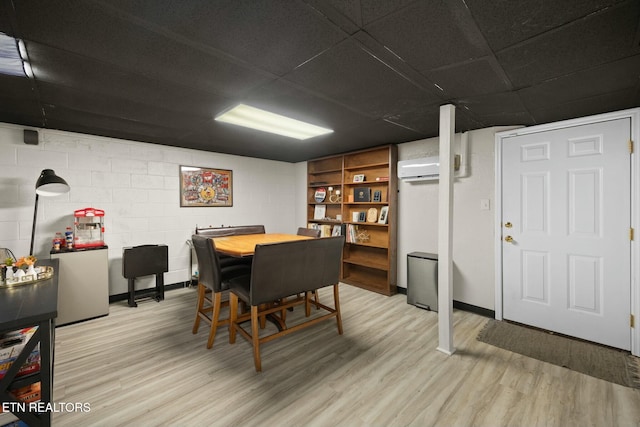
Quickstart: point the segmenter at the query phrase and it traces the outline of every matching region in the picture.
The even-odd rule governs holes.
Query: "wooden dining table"
[[[288,241],[312,239],[312,237],[293,234],[279,233],[261,233],[257,234],[248,234],[227,236],[211,238],[214,242],[217,251],[224,254],[236,257],[245,257],[254,255],[256,245],[260,244],[279,243]]]

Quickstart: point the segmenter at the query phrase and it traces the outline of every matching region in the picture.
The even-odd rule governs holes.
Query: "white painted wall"
[[[468,166],[466,176],[454,179],[453,247],[453,299],[458,301],[493,310],[495,289],[494,270],[494,216],[493,205],[495,190],[495,160],[494,155],[495,133],[509,128],[489,128],[473,131],[467,133],[469,147]],[[398,207],[398,286],[407,288],[407,254],[415,251],[437,253],[438,243],[438,181],[412,182],[400,181],[398,185],[399,190]],[[439,138],[431,138],[400,144],[398,152],[399,160],[438,155]],[[459,155],[461,135],[456,133],[454,152]],[[482,199],[489,200],[489,210],[482,210],[480,205]]]
[[[42,169],[51,168],[69,183],[71,190],[68,194],[52,198],[40,197],[34,255],[48,259],[52,236],[73,224],[73,210],[88,207],[105,209],[105,239],[109,249],[109,295],[125,293],[128,285],[122,275],[122,248],[142,244],[167,244],[169,248],[169,272],[165,274],[165,284],[184,282],[189,279],[189,250],[186,243],[196,226],[254,224],[264,224],[268,232],[295,232],[299,223],[294,206],[301,205],[298,194],[301,185],[297,171],[301,167],[290,163],[213,153],[65,132],[39,129],[40,145],[32,146],[23,143],[23,127],[0,123],[0,247],[8,247],[18,256],[27,255],[29,248],[35,196],[35,183]],[[179,165],[188,165],[231,169],[233,173],[233,207],[203,207],[179,208]],[[151,276],[136,283],[139,289],[153,286],[155,282]]]

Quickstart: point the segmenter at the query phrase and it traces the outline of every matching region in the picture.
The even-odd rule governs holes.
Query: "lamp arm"
[[[38,206],[38,202],[39,196],[37,192],[36,194],[35,200],[34,213],[32,227],[31,239],[30,246],[29,255],[33,255],[34,246],[34,242],[36,226],[37,212]]]

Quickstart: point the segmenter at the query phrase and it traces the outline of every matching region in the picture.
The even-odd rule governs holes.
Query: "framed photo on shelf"
[[[357,202],[370,202],[371,200],[371,189],[368,187],[356,187],[354,190],[354,201]]]
[[[187,166],[181,165],[179,168],[180,190],[180,207],[229,207],[233,206],[232,170],[230,170],[202,167]]]
[[[364,182],[365,180],[365,175],[363,174],[357,174],[353,176],[353,182]]]
[[[387,224],[388,218],[388,211],[389,207],[388,206],[384,206],[381,208],[380,215],[378,222],[380,224]]]
[[[321,205],[317,204],[314,208],[314,220],[321,220],[325,218],[326,216],[326,205]]]

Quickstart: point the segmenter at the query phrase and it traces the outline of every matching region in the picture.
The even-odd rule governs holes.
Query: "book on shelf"
[[[0,335],[0,379],[3,378],[13,363],[18,357],[30,339],[37,329],[37,326],[35,326],[1,334]],[[40,353],[38,344],[30,354],[25,362],[20,368],[16,376],[19,377],[39,371],[40,367]]]
[[[332,229],[332,231],[331,235],[334,236],[341,236],[342,234],[342,226],[340,225],[334,225]]]
[[[36,402],[41,400],[41,382],[36,382],[22,387],[10,390],[10,392],[17,401],[24,404],[25,407],[29,407],[28,403]],[[0,404],[0,413],[3,413],[2,406]],[[4,424],[0,424],[4,427],[7,426]]]
[[[320,228],[321,232],[320,237],[330,237],[332,232],[331,227],[331,225],[325,224],[324,224],[320,226]]]
[[[347,225],[346,242],[351,243],[356,243],[357,241],[356,236],[358,229],[358,225],[349,224]]]

